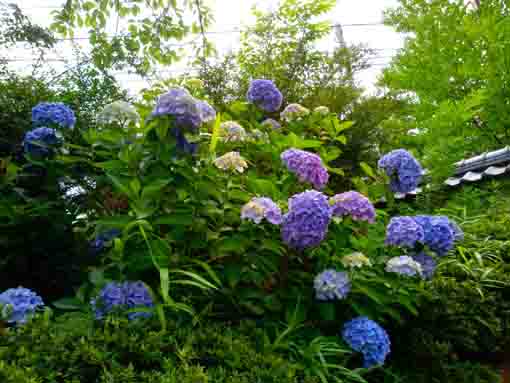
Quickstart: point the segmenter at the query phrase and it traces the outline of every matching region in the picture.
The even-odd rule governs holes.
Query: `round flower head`
[[[123,124],[131,122],[136,123],[141,118],[136,110],[130,103],[120,100],[109,104],[104,107],[102,111],[98,114],[97,119],[98,124],[105,124],[118,123]]]
[[[393,217],[388,224],[386,231],[386,244],[391,245],[413,248],[417,242],[424,242],[424,229],[411,217],[400,216],[402,217]]]
[[[277,130],[281,129],[281,124],[277,121],[271,118],[268,118],[264,120],[261,125],[265,127],[271,128],[273,130]]]
[[[226,121],[220,124],[220,135],[225,142],[241,142],[246,140],[247,136],[245,129],[241,125],[234,121]]]
[[[97,297],[90,302],[95,312],[96,319],[103,319],[109,313],[113,311],[118,311],[132,309],[138,307],[144,307],[148,308],[153,307],[152,299],[150,294],[143,282],[138,281],[136,282],[110,282],[102,289]],[[152,314],[145,312],[131,312],[127,314],[130,320],[140,317],[146,317]]]
[[[306,108],[304,107],[299,104],[290,104],[282,111],[281,116],[281,118],[286,121],[289,122],[293,121],[298,120],[308,115],[311,112]]]
[[[390,351],[391,344],[388,335],[384,329],[375,322],[365,317],[358,317],[346,323],[345,323],[342,333],[342,337],[347,344],[354,350],[363,354],[364,360],[363,367],[368,368],[375,366],[383,365],[386,358]]]
[[[317,189],[322,189],[327,184],[329,177],[327,170],[324,166],[320,157],[313,153],[293,148],[285,151],[281,154],[281,158],[289,171],[297,175],[300,182],[309,182]]]
[[[76,122],[76,118],[73,110],[63,103],[53,103],[43,102],[35,106],[32,110],[32,121],[35,126],[57,125],[64,128],[73,128]]]
[[[251,199],[248,203],[244,205],[241,211],[241,219],[247,219],[252,221],[258,225],[264,218],[272,224],[279,225],[282,221],[282,217],[281,210],[270,198],[264,197],[256,197]]]
[[[9,323],[25,324],[29,316],[34,314],[36,310],[44,305],[42,298],[32,291],[26,288],[19,287],[9,289],[0,294],[0,305],[4,306],[3,310],[3,315],[7,315],[6,321]]]
[[[208,123],[215,120],[216,118],[216,112],[214,108],[208,103],[205,101],[199,101],[197,105],[198,108],[200,113],[202,122],[204,123]]]
[[[57,136],[56,130],[46,127],[40,127],[30,131],[26,133],[23,142],[24,152],[31,155],[35,157],[46,157],[50,156],[53,152],[54,147],[60,144],[60,140]]]
[[[422,275],[422,269],[420,264],[412,258],[408,256],[397,256],[399,257],[394,257],[388,260],[385,270],[389,272],[397,273],[402,275],[411,276]]]
[[[270,113],[275,112],[280,109],[283,99],[282,94],[271,80],[260,79],[256,79],[251,82],[247,94],[247,98],[249,102],[256,105],[265,111]]]
[[[198,100],[191,96],[187,90],[179,88],[172,88],[166,93],[160,96],[156,106],[152,113],[152,116],[163,116],[167,115],[173,117],[176,127],[181,128],[188,128],[192,130],[197,130],[202,123],[202,114]]]
[[[314,113],[316,113],[322,116],[325,116],[329,114],[330,112],[329,108],[325,106],[319,106],[314,109]]]
[[[235,170],[240,173],[243,173],[248,166],[246,160],[240,156],[239,152],[229,152],[218,158],[214,161],[215,166],[223,170]]]
[[[410,192],[417,188],[422,178],[423,170],[418,161],[407,151],[403,149],[399,149],[390,152],[381,158],[378,163],[378,167],[384,170],[386,174],[390,177],[390,185],[393,192],[404,193]]]
[[[455,234],[452,228],[450,219],[444,216],[429,216],[422,215],[414,217],[414,219],[422,228],[424,232],[424,243],[433,251],[440,255],[444,255],[453,248],[455,238]]]
[[[289,246],[301,250],[319,245],[325,237],[327,233],[329,223],[331,219],[331,210],[329,206],[327,197],[323,194],[314,190],[310,190],[296,195],[289,199],[289,209],[288,213],[284,215],[281,229],[282,239]]]
[[[314,280],[314,287],[316,295],[316,299],[323,301],[341,300],[347,296],[351,288],[351,284],[347,273],[343,272],[338,272],[332,269],[328,269],[317,275]]]
[[[110,230],[103,232],[96,236],[96,238],[91,242],[90,246],[90,250],[93,255],[96,255],[102,252],[105,248],[107,243],[111,241],[122,233],[117,229],[110,229]]]
[[[361,268],[364,266],[372,266],[370,259],[363,254],[359,252],[357,252],[344,256],[341,260],[341,261],[344,267],[347,267],[352,269],[355,268]]]
[[[366,221],[371,223],[375,223],[375,208],[367,197],[355,191],[350,191],[344,193],[338,194],[331,198],[331,202],[333,203],[332,210],[332,214],[335,216],[339,216],[350,215],[354,221]]]
[[[431,279],[433,276],[435,272],[437,265],[436,261],[431,256],[424,254],[426,253],[421,253],[416,255],[412,256],[413,260],[420,264],[422,271],[422,277],[425,279]]]

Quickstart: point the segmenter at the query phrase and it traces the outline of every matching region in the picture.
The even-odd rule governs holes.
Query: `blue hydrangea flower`
[[[36,311],[44,305],[42,298],[32,291],[26,288],[20,287],[9,289],[0,294],[0,305],[4,306],[3,313],[10,313],[6,321],[9,323],[23,324],[27,322],[28,316],[33,315]]]
[[[392,191],[400,193],[407,193],[412,191],[417,188],[422,178],[423,170],[418,161],[407,151],[403,149],[399,149],[390,152],[382,157],[378,162],[378,167],[384,170],[390,178],[390,184]]]
[[[289,209],[288,213],[284,215],[281,228],[282,240],[289,246],[301,250],[312,247],[318,246],[326,236],[331,218],[331,211],[327,197],[323,194],[314,190],[310,190],[296,195],[289,199]]]
[[[216,118],[216,112],[214,108],[208,103],[205,101],[199,101],[197,105],[198,108],[201,116],[201,119],[203,123],[207,123],[215,120]]]
[[[414,255],[412,256],[413,260],[419,263],[421,267],[422,271],[422,275],[424,279],[431,279],[434,275],[437,264],[433,257],[429,256],[424,253],[419,253],[421,254]]]
[[[275,225],[281,224],[282,220],[282,215],[281,210],[270,198],[264,197],[255,197],[250,200],[247,204],[245,204],[241,210],[241,219],[245,220],[246,219],[250,220],[257,224],[258,224],[265,218],[269,222]]]
[[[314,287],[316,295],[316,299],[324,301],[338,300],[343,299],[347,296],[351,288],[350,280],[347,273],[343,272],[338,272],[332,269],[328,269],[317,275],[314,280]]]
[[[152,113],[152,116],[165,116],[165,115],[173,117],[176,128],[189,129],[193,131],[199,128],[203,121],[202,118],[205,115],[203,109],[204,105],[202,103],[199,108],[199,101],[190,95],[187,90],[180,88],[172,88],[166,93],[160,96],[156,106]]]
[[[96,238],[91,242],[90,247],[91,252],[93,255],[97,255],[101,253],[105,248],[106,244],[111,241],[116,237],[120,236],[121,232],[120,230],[114,228],[107,231],[103,232],[96,236]]]
[[[277,121],[271,118],[268,118],[264,120],[261,125],[267,127],[271,128],[273,130],[277,130],[281,129],[281,124]]]
[[[397,273],[402,275],[411,276],[422,275],[422,269],[419,263],[409,256],[397,256],[399,257],[394,257],[388,260],[385,270],[389,272]]]
[[[423,228],[411,217],[402,216],[400,217],[393,217],[388,224],[386,231],[386,244],[390,245],[414,248],[417,242],[423,242],[425,236]]]
[[[285,151],[281,154],[281,158],[289,171],[297,175],[300,182],[309,182],[317,189],[322,189],[327,183],[329,179],[329,175],[320,157],[314,153],[292,148]]]
[[[60,140],[57,136],[56,130],[46,127],[40,127],[30,131],[26,133],[23,141],[23,145],[25,153],[29,154],[35,157],[48,157],[53,153],[54,147],[60,144]]]
[[[276,86],[271,80],[261,79],[256,79],[251,82],[247,94],[247,98],[249,102],[256,105],[265,111],[270,113],[275,112],[280,109],[283,100],[283,96]]]
[[[332,208],[332,214],[335,216],[339,216],[350,215],[354,221],[366,221],[370,223],[375,223],[375,208],[367,197],[355,191],[349,191],[344,193],[338,194],[331,198]]]
[[[457,242],[463,241],[464,237],[464,233],[462,229],[460,227],[454,220],[450,219],[449,218],[450,227],[454,234],[454,241]]]
[[[76,122],[76,118],[73,110],[63,103],[53,103],[43,102],[35,106],[32,110],[32,121],[35,126],[57,125],[64,128],[73,128]]]
[[[154,306],[151,295],[144,283],[140,281],[134,282],[110,282],[103,288],[95,299],[91,300],[91,304],[95,312],[96,319],[103,319],[109,312],[125,310],[141,307],[150,308]],[[142,317],[149,317],[151,313],[141,311],[128,313],[128,319],[130,320]]]
[[[447,216],[429,216],[422,215],[414,217],[414,219],[422,228],[424,232],[424,243],[433,251],[440,255],[445,255],[448,251],[452,249],[454,245],[455,235],[454,231],[452,229],[451,223]]]
[[[386,358],[390,351],[391,342],[388,335],[384,329],[375,322],[365,317],[358,317],[346,323],[345,323],[342,333],[342,337],[347,344],[354,350],[363,354],[364,360],[363,367],[368,368],[383,365]]]

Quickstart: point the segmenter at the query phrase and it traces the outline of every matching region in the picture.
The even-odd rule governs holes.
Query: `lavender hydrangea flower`
[[[291,197],[288,204],[289,208],[288,213],[284,215],[281,229],[282,239],[289,246],[301,250],[312,247],[318,246],[326,236],[331,218],[331,211],[327,197],[323,194],[313,190],[309,190]]]
[[[114,228],[101,233],[97,235],[95,239],[91,242],[90,247],[90,251],[93,255],[97,255],[101,253],[105,248],[107,243],[111,241],[116,237],[120,236],[121,232],[120,230]]]
[[[280,109],[283,99],[282,94],[271,80],[261,79],[256,79],[251,82],[249,89],[247,93],[247,97],[248,101],[256,105],[265,111],[270,113],[275,112]]]
[[[411,217],[402,216],[400,217],[393,217],[387,227],[386,232],[386,244],[390,245],[408,247],[413,248],[417,242],[423,242],[425,237],[423,228]]]
[[[309,182],[317,189],[322,189],[327,184],[329,177],[327,170],[324,166],[320,157],[314,153],[292,148],[285,151],[281,154],[281,158],[289,171],[296,174],[301,182]]]
[[[59,139],[55,130],[47,127],[40,127],[30,131],[26,133],[23,141],[23,145],[25,153],[29,154],[35,157],[46,157],[50,156],[53,152],[54,147],[60,144],[60,139]]]
[[[446,216],[429,216],[422,215],[414,217],[414,219],[422,228],[424,232],[424,243],[433,251],[440,255],[445,255],[448,251],[452,249],[454,245],[455,235],[451,225],[451,221]]]
[[[349,191],[344,193],[338,194],[331,198],[332,205],[332,214],[335,216],[339,216],[350,215],[354,221],[366,221],[370,223],[375,223],[375,208],[367,197],[355,191]]]
[[[271,118],[268,118],[264,120],[261,125],[265,127],[268,127],[272,129],[273,130],[277,130],[281,129],[281,124],[277,121]]]
[[[215,120],[216,118],[216,112],[214,108],[208,103],[205,101],[199,101],[197,105],[198,108],[200,113],[202,122],[204,123],[208,123]]]
[[[354,253],[344,256],[341,260],[341,262],[344,267],[353,269],[354,268],[361,268],[365,266],[372,266],[370,259],[360,252],[354,252]]]
[[[234,121],[226,121],[220,124],[220,135],[225,142],[241,142],[246,140],[247,134],[244,128],[238,123]]]
[[[307,116],[310,112],[308,109],[299,104],[289,104],[282,112],[281,114],[281,118],[286,121],[289,122],[301,119]]]
[[[402,275],[411,276],[422,275],[422,269],[420,263],[419,263],[409,256],[397,256],[399,257],[394,257],[388,260],[385,270],[389,272],[397,273]]]
[[[150,308],[154,306],[151,295],[144,283],[140,281],[134,282],[110,282],[102,289],[97,297],[90,302],[95,312],[96,319],[103,319],[109,313],[113,311],[131,309],[139,307]],[[142,317],[149,317],[151,313],[141,311],[128,313],[128,319],[130,320]]]
[[[403,149],[399,149],[390,152],[381,158],[378,163],[378,167],[384,170],[391,180],[390,185],[392,191],[400,193],[407,193],[412,191],[417,188],[422,178],[423,170],[418,161],[407,151]]]
[[[346,323],[345,323],[342,333],[342,337],[347,344],[354,350],[363,354],[364,360],[363,367],[368,368],[384,364],[385,359],[390,352],[391,343],[387,333],[380,325],[366,317],[358,317]]]
[[[429,256],[424,253],[419,253],[421,254],[414,255],[412,256],[413,260],[420,264],[422,271],[422,275],[424,279],[431,279],[434,275],[437,264],[433,257]]]
[[[166,93],[160,96],[156,106],[152,113],[152,116],[163,116],[167,115],[173,117],[176,127],[193,130],[193,131],[199,128],[203,121],[202,118],[203,112],[199,106],[199,101],[192,97],[187,90],[180,88],[172,88]]]
[[[351,282],[346,272],[338,272],[332,269],[328,269],[317,275],[314,280],[314,287],[316,295],[316,299],[323,301],[341,300],[347,296],[351,288]]]
[[[34,314],[36,310],[44,306],[42,298],[32,291],[26,288],[20,287],[8,289],[0,294],[0,305],[4,306],[3,315],[7,314],[7,323],[25,324],[29,316]]]
[[[32,121],[35,126],[57,125],[64,128],[73,128],[76,122],[76,118],[73,110],[63,103],[55,103],[41,102],[32,109]]]
[[[270,198],[264,197],[256,197],[251,199],[248,203],[244,205],[241,211],[241,219],[246,220],[244,219],[250,220],[257,224],[258,224],[265,218],[269,222],[274,225],[278,225],[282,223],[282,215],[281,210]]]

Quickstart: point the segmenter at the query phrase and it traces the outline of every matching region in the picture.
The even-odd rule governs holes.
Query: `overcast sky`
[[[383,10],[398,5],[398,0],[338,0],[335,8],[327,18],[334,24],[342,23],[345,41],[349,43],[363,43],[372,48],[378,49],[376,58],[372,59],[373,67],[364,71],[358,76],[358,81],[370,91],[382,68],[391,60],[391,56],[403,45],[403,36],[383,25],[358,26],[348,26],[348,24],[356,24],[377,23],[382,21]],[[254,22],[250,11],[254,4],[263,9],[270,9],[276,7],[277,2],[273,0],[206,0],[212,7],[216,23],[209,29],[215,31],[226,31],[234,29],[241,25],[249,25]],[[50,12],[63,3],[59,0],[11,0],[23,9],[25,13],[35,22],[41,25],[48,26],[51,22]],[[220,54],[236,48],[239,44],[239,33],[234,33],[208,34],[208,36],[215,44]],[[148,84],[136,76],[126,73],[121,73],[116,76],[125,88],[134,93]],[[72,58],[72,50],[69,44],[60,43],[51,57],[58,58]],[[25,50],[13,50],[10,56],[19,59],[30,59]],[[17,69],[22,70],[30,66],[30,61],[13,63]],[[177,71],[186,69],[186,63],[182,62],[174,65],[171,69]],[[334,34],[320,44],[327,46],[334,44]],[[57,71],[65,68],[65,64],[58,62],[51,62]],[[86,36],[86,32],[78,33]]]

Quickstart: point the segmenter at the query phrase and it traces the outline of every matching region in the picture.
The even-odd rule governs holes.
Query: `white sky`
[[[382,68],[391,60],[391,56],[395,54],[397,49],[402,47],[404,39],[402,35],[383,25],[358,26],[348,26],[344,24],[356,24],[377,23],[382,21],[383,10],[397,5],[399,0],[338,0],[334,11],[326,18],[333,24],[342,24],[345,39],[347,43],[363,43],[372,48],[377,49],[377,57],[371,60],[374,66],[364,71],[359,75],[358,80],[369,92],[374,90],[373,85]],[[263,9],[270,9],[277,6],[277,0],[206,0],[213,10],[216,23],[208,29],[212,31],[228,31],[236,28],[241,25],[246,26],[252,24],[251,8],[255,4]],[[60,0],[11,0],[23,9],[24,13],[34,22],[47,27],[51,22],[50,11],[64,2]],[[239,46],[239,33],[228,33],[208,34],[208,38],[215,44],[220,55]],[[147,82],[134,75],[124,72],[116,75],[122,85],[134,93],[145,86]],[[56,59],[64,58],[73,60],[71,45],[64,41],[58,45],[53,54],[48,56]],[[24,50],[12,50],[9,57],[23,60],[30,59],[30,53]],[[164,69],[178,72],[184,70],[187,66],[185,62],[181,62]],[[14,62],[15,69],[24,70],[30,66],[30,61]],[[51,62],[46,65],[52,65],[57,71],[65,69],[65,64],[60,62]],[[326,48],[334,43],[333,33],[330,38],[320,44]],[[77,31],[76,36],[87,36],[86,31]],[[80,43],[86,46],[86,42],[81,40]]]

